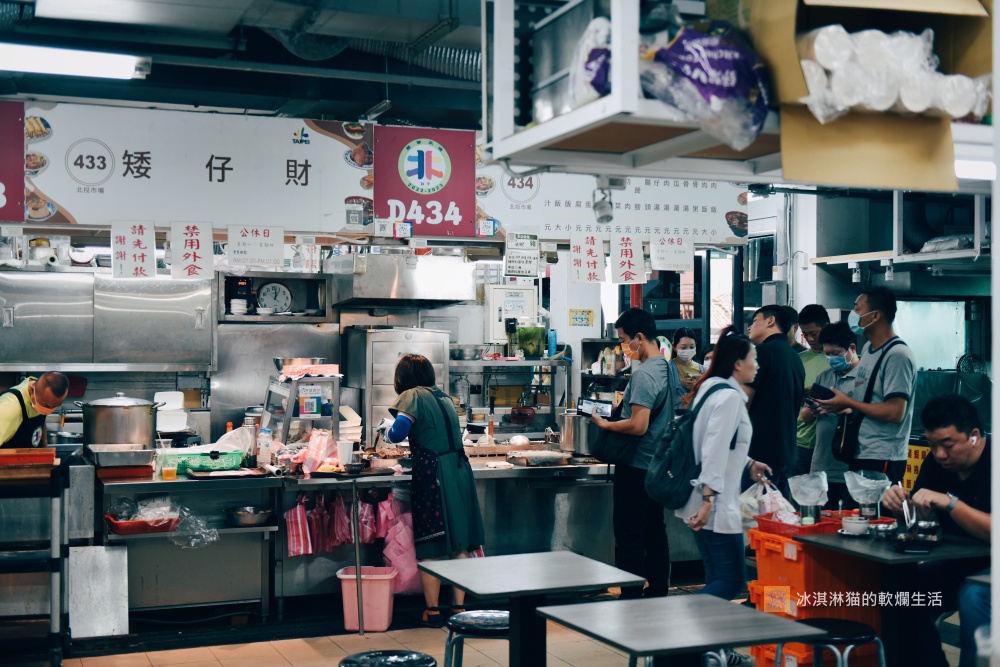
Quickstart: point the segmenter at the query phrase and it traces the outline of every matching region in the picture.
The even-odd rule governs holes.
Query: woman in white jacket
[[[744,386],[753,381],[758,369],[755,347],[748,337],[735,333],[730,326],[723,333],[715,347],[715,353],[709,368],[685,399],[691,407],[701,404],[693,429],[694,457],[701,465],[701,473],[692,483],[692,494],[687,504],[675,512],[676,516],[685,520],[695,533],[695,541],[705,566],[706,586],[699,592],[730,600],[746,586],[744,547],[739,499],[741,478],[744,468],[749,466],[752,479],[758,480],[771,471],[769,467],[748,457],[752,428],[746,407],[747,397]]]

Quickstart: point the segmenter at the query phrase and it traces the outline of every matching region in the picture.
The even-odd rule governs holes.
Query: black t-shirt
[[[991,514],[991,450],[990,441],[986,440],[983,451],[970,476],[964,480],[960,480],[956,474],[945,471],[932,456],[928,456],[923,462],[912,492],[913,493],[922,488],[943,493],[951,493],[973,508]],[[936,513],[944,533],[972,537],[954,521],[950,513],[941,510]]]
[[[749,453],[750,457],[774,467],[790,465],[794,462],[796,441],[796,422],[804,398],[805,371],[801,359],[789,344],[785,334],[774,334],[756,347],[759,370],[751,386],[755,392],[749,411],[753,432]]]

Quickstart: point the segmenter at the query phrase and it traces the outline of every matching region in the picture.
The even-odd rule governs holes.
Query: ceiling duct
[[[477,82],[481,80],[481,51],[433,46],[411,57],[410,45],[406,44],[367,39],[351,39],[349,43],[350,48],[362,52],[392,58],[410,63],[419,67],[457,78]]]
[[[17,2],[0,2],[0,30],[11,29],[17,25],[31,20],[34,15],[34,6],[31,4],[25,4]]]
[[[348,40],[340,37],[309,33],[293,30],[287,30],[268,28],[260,28],[267,34],[279,42],[291,53],[301,59],[309,61],[323,61],[338,55],[348,47]]]

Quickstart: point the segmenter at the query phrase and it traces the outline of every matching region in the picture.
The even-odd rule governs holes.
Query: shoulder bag
[[[630,464],[638,446],[640,436],[617,433],[604,429],[598,429],[598,433],[592,448],[593,455],[603,462],[611,464]],[[663,397],[651,412],[649,420],[650,428],[658,417],[661,411],[665,408],[672,391],[669,382]],[[613,411],[608,421],[620,421],[624,403],[624,399]]]
[[[851,463],[857,455],[859,450],[859,430],[865,415],[855,410],[850,413],[838,416],[838,421],[832,444],[832,453],[835,459],[844,463]],[[882,352],[874,367],[862,402],[870,403],[873,395],[874,387],[884,359],[888,351],[896,345],[905,344],[902,340],[896,339],[888,344]]]

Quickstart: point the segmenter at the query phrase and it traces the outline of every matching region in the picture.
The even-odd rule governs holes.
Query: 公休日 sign
[[[475,133],[469,131],[377,126],[375,130],[374,165],[375,218],[411,223],[413,236],[447,236],[474,237],[476,230],[475,172]]]

